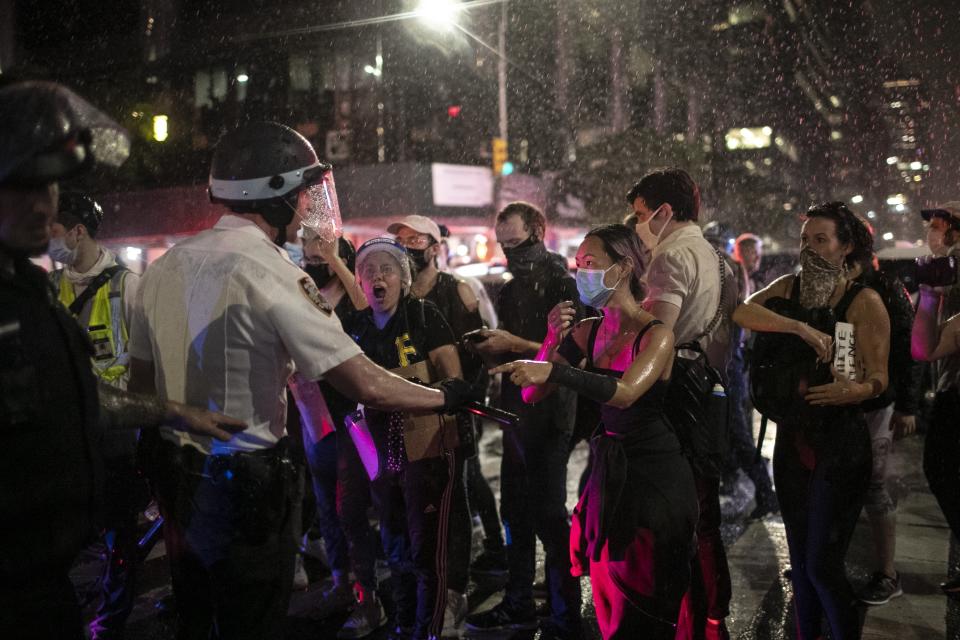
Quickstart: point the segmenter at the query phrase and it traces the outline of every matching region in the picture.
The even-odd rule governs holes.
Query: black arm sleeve
[[[571,366],[554,363],[547,382],[555,383],[574,390],[578,394],[601,403],[606,403],[614,396],[617,386],[617,379],[612,377],[585,371]]]
[[[571,330],[566,335],[557,349],[557,354],[563,357],[567,362],[573,366],[578,367],[585,356],[585,355],[575,340],[573,334],[575,333]]]

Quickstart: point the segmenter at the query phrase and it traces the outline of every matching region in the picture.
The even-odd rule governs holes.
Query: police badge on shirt
[[[317,308],[328,316],[332,316],[333,308],[325,299],[317,287],[312,278],[308,277],[303,277],[298,282],[300,289],[304,296]]]

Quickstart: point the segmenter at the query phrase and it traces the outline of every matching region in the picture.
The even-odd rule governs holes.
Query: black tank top
[[[857,407],[812,406],[803,399],[807,388],[830,383],[833,379],[829,363],[819,363],[813,349],[799,337],[791,334],[756,332],[753,355],[750,365],[750,393],[756,409],[775,423],[789,422],[817,423],[829,418],[847,415]],[[832,337],[838,322],[846,322],[850,305],[864,287],[852,281],[836,305],[808,309],[799,304],[799,277],[795,277],[788,298],[774,297],[765,301],[765,307],[783,316],[799,320]]]
[[[606,432],[621,435],[631,435],[632,448],[648,453],[680,451],[679,443],[664,418],[663,409],[668,383],[663,380],[657,380],[647,391],[630,406],[622,409],[605,404],[600,407],[601,425]],[[588,338],[585,370],[618,378],[622,378],[623,372],[611,369],[596,367],[593,360],[594,348],[597,334],[602,320],[593,324]],[[641,329],[634,342],[632,351],[635,357],[638,352],[642,338],[651,327],[662,323],[658,320],[653,320]]]

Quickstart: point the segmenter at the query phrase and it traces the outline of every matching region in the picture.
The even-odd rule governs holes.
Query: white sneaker
[[[387,623],[387,615],[375,591],[367,594],[359,594],[358,601],[351,614],[337,633],[337,638],[341,640],[352,640],[368,636]]]
[[[295,557],[295,565],[293,579],[293,588],[296,590],[306,590],[309,586],[309,578],[304,566],[303,556],[298,553]]]
[[[464,594],[451,590],[447,591],[446,607],[444,615],[444,623],[442,633],[442,637],[460,637],[463,629],[463,625],[468,609],[467,599]]]

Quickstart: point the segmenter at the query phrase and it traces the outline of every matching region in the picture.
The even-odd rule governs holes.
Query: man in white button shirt
[[[297,473],[285,453],[286,384],[293,371],[312,381],[322,377],[347,396],[369,406],[389,410],[451,410],[469,394],[462,381],[440,383],[440,389],[412,384],[379,368],[362,355],[308,275],[291,262],[281,245],[294,239],[302,219],[312,213],[323,193],[323,173],[331,168],[320,162],[308,141],[292,129],[275,123],[254,123],[223,136],[213,156],[210,184],[210,198],[232,209],[214,227],[176,245],[147,270],[142,280],[130,338],[131,388],[154,389],[165,399],[188,399],[197,406],[218,407],[247,422],[249,430],[225,443],[183,436],[165,429],[151,441],[148,468],[165,517],[164,531],[177,603],[179,638],[275,638],[281,634],[291,588],[295,549],[293,522],[297,516]]]
[[[641,240],[652,253],[646,277],[647,293],[644,307],[673,330],[677,346],[698,340],[710,364],[721,372],[725,371],[728,358],[731,327],[730,316],[737,300],[737,285],[732,272],[706,240],[697,224],[700,204],[699,188],[685,171],[674,168],[647,173],[628,193],[627,199],[638,219],[636,229]],[[723,620],[729,611],[731,591],[729,570],[720,533],[719,474],[705,473],[698,464],[693,464],[700,505],[700,517],[697,529],[698,546],[691,589],[691,599],[694,618],[694,637],[710,639],[729,637]],[[721,264],[725,270],[723,280],[720,272]]]

